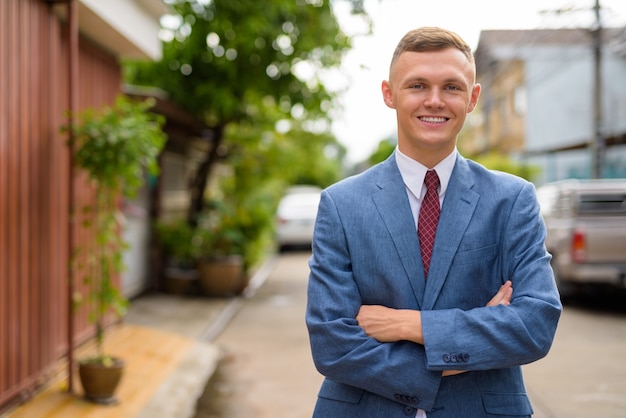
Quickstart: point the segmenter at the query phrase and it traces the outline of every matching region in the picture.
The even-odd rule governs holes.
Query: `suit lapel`
[[[380,191],[373,195],[373,200],[389,232],[398,254],[407,279],[418,303],[420,306],[424,294],[425,284],[421,262],[416,227],[413,220],[405,186],[395,162],[395,156],[392,155],[385,163],[378,184]]]
[[[423,310],[432,309],[443,286],[449,270],[460,243],[474,213],[479,198],[478,194],[471,190],[474,182],[465,159],[458,154],[457,160],[446,191],[436,235],[432,258],[422,308]]]

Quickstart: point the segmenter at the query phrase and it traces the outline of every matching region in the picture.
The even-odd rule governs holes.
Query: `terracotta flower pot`
[[[243,264],[243,258],[237,254],[233,256],[217,257],[200,261],[198,266],[200,287],[205,295],[210,296],[228,296],[237,295],[241,293],[247,284],[247,280],[245,274]]]
[[[168,293],[178,295],[188,295],[194,288],[197,284],[198,278],[198,269],[194,267],[193,269],[189,268],[169,267],[165,269],[163,276],[163,288]]]
[[[94,361],[83,361],[79,362],[79,375],[86,399],[97,404],[116,404],[117,400],[114,395],[115,392],[123,374],[124,364],[123,360],[113,357],[111,365],[105,365],[100,362]]]

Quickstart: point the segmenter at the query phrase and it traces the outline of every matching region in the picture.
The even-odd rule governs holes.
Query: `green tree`
[[[532,182],[539,173],[540,169],[538,167],[513,160],[512,158],[499,152],[493,151],[484,154],[472,155],[464,152],[461,146],[459,146],[461,154],[485,166],[486,168],[510,173],[526,179]],[[389,157],[396,147],[396,141],[389,139],[381,141],[375,151],[368,157],[367,162],[369,166],[373,166]]]
[[[244,133],[239,140],[250,139],[260,145],[267,141],[267,135],[279,121],[295,121],[292,139],[324,136],[324,133],[307,130],[305,121],[327,120],[334,95],[325,88],[320,77],[324,70],[338,66],[344,53],[350,48],[350,39],[341,30],[333,14],[329,1],[317,0],[169,0],[177,16],[176,23],[165,34],[170,37],[163,43],[163,59],[158,62],[132,62],[125,66],[125,77],[130,83],[159,87],[167,92],[171,100],[179,104],[205,122],[213,130],[212,146],[202,162],[192,182],[189,221],[194,225],[204,206],[204,193],[212,167],[224,154],[238,148],[236,143],[224,143]],[[362,13],[362,0],[350,0],[356,13]],[[285,133],[273,135],[272,139],[285,142],[281,135],[292,135]],[[242,126],[235,134],[228,128],[237,125]],[[299,144],[308,148],[308,140]]]
[[[236,228],[245,239],[242,247],[246,269],[252,266],[260,259],[274,237],[273,223],[276,206],[286,185],[291,184],[314,184],[323,187],[335,182],[341,175],[341,161],[345,153],[345,148],[338,144],[333,137],[325,133],[314,133],[304,129],[296,124],[284,133],[278,132],[268,126],[264,131],[258,122],[260,118],[256,118],[254,123],[243,121],[229,126],[225,133],[225,143],[228,147],[228,167],[231,175],[222,177],[217,190],[213,190],[210,207],[215,208],[225,204],[236,221]]]
[[[540,172],[540,168],[536,166],[531,165],[521,162],[517,162],[508,156],[496,151],[492,151],[488,153],[475,156],[473,156],[472,159],[490,169],[506,172],[519,176],[529,181],[533,181]]]
[[[392,154],[395,149],[397,145],[397,141],[390,139],[380,141],[377,148],[368,158],[368,162],[370,166],[372,166],[385,160]]]

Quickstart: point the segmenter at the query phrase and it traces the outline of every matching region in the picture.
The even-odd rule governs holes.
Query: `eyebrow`
[[[421,76],[418,76],[414,77],[410,77],[405,80],[404,83],[416,83],[429,82],[429,79]],[[450,77],[452,78],[447,78],[443,80],[444,85],[445,84],[466,84],[465,80],[461,78],[455,77]]]

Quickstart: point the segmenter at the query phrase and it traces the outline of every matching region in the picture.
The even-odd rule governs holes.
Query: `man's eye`
[[[460,90],[457,86],[451,85],[446,87],[447,90],[455,91],[459,91]]]
[[[411,88],[414,89],[423,89],[424,86],[421,84],[414,84],[416,85],[412,85]]]

